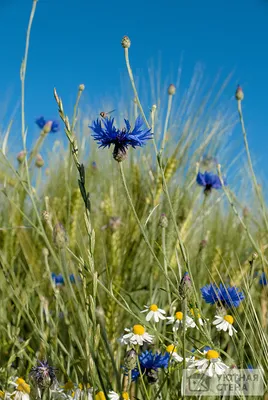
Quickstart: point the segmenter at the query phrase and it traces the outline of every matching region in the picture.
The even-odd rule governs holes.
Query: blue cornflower
[[[210,304],[214,304],[218,302],[219,301],[218,290],[217,286],[214,284],[208,284],[206,285],[200,289],[201,291],[202,296],[206,303]]]
[[[129,121],[125,119],[125,126],[123,129],[119,129],[114,126],[114,118],[108,117],[101,120],[99,119],[93,121],[92,126],[88,126],[93,132],[92,137],[96,140],[100,147],[106,147],[110,148],[111,145],[114,145],[113,156],[118,162],[122,161],[126,158],[127,152],[128,147],[130,146],[134,148],[145,145],[147,140],[152,139],[151,129],[143,128],[143,120],[139,115],[135,122],[134,128],[132,129]]]
[[[64,285],[64,279],[62,274],[58,274],[57,276],[54,272],[51,275],[51,277],[57,287],[58,286]],[[76,278],[75,278],[74,274],[70,274],[69,277],[71,283],[75,284],[76,282]]]
[[[56,275],[54,272],[53,274],[52,272],[51,277],[54,282],[56,286],[60,286],[64,284],[64,279],[62,275],[63,274]]]
[[[204,193],[206,194],[210,193],[212,189],[220,189],[222,186],[222,184],[218,175],[206,171],[203,175],[201,172],[198,172],[196,179],[196,181],[199,185],[204,187]],[[224,180],[224,185],[227,185],[226,180]]]
[[[140,364],[141,372],[147,376],[148,380],[149,383],[153,383],[156,382],[157,378],[157,370],[161,368],[167,368],[168,366],[169,361],[170,357],[170,354],[166,352],[163,356],[161,353],[154,353],[153,355],[152,351],[147,351],[146,349],[146,351],[139,355],[139,362]],[[135,368],[132,372],[132,380],[137,380],[140,374],[138,368]]]
[[[30,372],[30,376],[32,377],[36,384],[39,388],[44,389],[49,387],[53,385],[56,381],[56,377],[55,373],[57,369],[49,365],[47,361],[37,361],[38,364],[36,366],[32,368]]]
[[[38,118],[35,121],[39,128],[42,129],[44,128],[46,124],[51,123],[50,131],[47,133],[54,133],[58,132],[60,128],[60,124],[59,121],[55,120],[44,120],[46,119],[42,116]]]
[[[268,283],[267,280],[266,274],[263,272],[260,277],[259,282],[259,284],[263,286],[267,286]]]
[[[231,307],[238,307],[240,303],[245,297],[243,293],[244,292],[239,292],[239,289],[234,286],[235,287],[228,286],[224,286],[221,282],[220,284],[218,293],[219,299],[224,306]]]
[[[229,308],[234,307],[238,307],[240,303],[245,297],[242,291],[241,293],[238,288],[229,286],[225,286],[220,282],[219,288],[214,284],[209,284],[200,289],[202,294],[203,299],[210,304],[214,304],[216,303],[221,304],[225,307]]]

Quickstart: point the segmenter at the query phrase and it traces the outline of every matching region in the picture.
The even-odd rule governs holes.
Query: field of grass
[[[118,148],[119,133],[110,148],[99,148],[93,137],[93,121],[85,119],[78,105],[85,87],[80,84],[73,113],[67,117],[64,110],[64,99],[54,90],[55,102],[66,136],[63,142],[59,141],[56,132],[54,145],[48,149],[46,140],[58,123],[51,121],[38,121],[40,136],[31,148],[27,148],[24,101],[24,89],[31,24],[36,4],[34,0],[26,41],[26,49],[21,71],[22,95],[22,138],[24,147],[15,161],[8,150],[8,130],[1,142],[0,285],[0,399],[161,399],[174,400],[185,398],[183,370],[189,368],[195,377],[211,371],[212,376],[219,374],[219,368],[258,370],[264,394],[267,390],[268,352],[268,294],[267,275],[268,219],[266,206],[252,164],[242,110],[243,92],[238,87],[231,112],[221,104],[221,112],[214,106],[224,87],[216,95],[209,91],[203,96],[198,78],[194,78],[184,96],[176,103],[176,88],[172,85],[166,88],[166,94],[147,112],[140,102],[129,60],[130,44],[125,36],[122,41],[133,96],[126,105],[132,131],[137,117],[141,116],[148,138],[133,148],[133,141]],[[228,142],[227,135],[237,123],[240,128],[246,164]],[[124,117],[115,113],[99,116],[103,136],[104,123],[115,115],[115,126],[120,129],[122,144]],[[216,315],[228,332],[213,324]],[[245,394],[237,392],[232,398],[244,398]],[[213,398],[229,397],[222,392]],[[48,156],[40,159],[40,151]],[[152,319],[145,319],[151,310]]]

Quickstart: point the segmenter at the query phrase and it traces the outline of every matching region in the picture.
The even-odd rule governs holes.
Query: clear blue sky
[[[57,115],[52,92],[55,85],[67,104],[71,104],[74,98],[76,89],[79,83],[86,84],[86,97],[95,104],[101,98],[123,90],[120,86],[121,78],[125,71],[123,53],[120,42],[123,35],[129,35],[132,41],[131,58],[134,71],[147,71],[149,60],[155,60],[156,65],[160,53],[162,64],[163,76],[175,71],[183,53],[183,68],[186,78],[190,76],[197,62],[203,63],[206,68],[206,76],[213,79],[221,68],[226,76],[231,71],[235,71],[232,79],[233,87],[229,85],[227,97],[231,98],[237,82],[243,86],[245,93],[244,107],[250,143],[259,161],[259,167],[267,166],[268,124],[267,102],[268,90],[267,72],[268,68],[268,0],[156,0],[114,1],[66,0],[39,0],[33,26],[26,83],[27,93],[26,100],[27,122],[30,131],[35,129],[32,123],[33,118],[41,114],[52,117]],[[32,4],[32,0],[0,0],[0,48],[1,52],[0,77],[0,118],[5,114],[9,116],[19,98],[20,83],[19,71],[24,49],[26,29]],[[3,106],[7,100],[9,105],[7,114]]]

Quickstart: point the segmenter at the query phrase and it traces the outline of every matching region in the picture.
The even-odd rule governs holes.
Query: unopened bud
[[[244,94],[242,89],[238,84],[237,90],[236,88],[235,96],[238,101],[242,101],[244,98]]]
[[[80,84],[79,87],[79,91],[83,91],[85,89],[85,85],[84,84]]]
[[[190,276],[188,272],[186,271],[183,276],[180,283],[179,288],[179,293],[182,297],[183,298],[188,297],[191,295],[192,291],[192,284]]]
[[[36,157],[35,164],[35,166],[39,168],[43,167],[44,163],[44,161],[41,155],[39,153]]]
[[[49,250],[47,248],[43,248],[42,251],[44,257],[47,258],[49,255]]]
[[[248,217],[250,212],[248,208],[246,207],[244,207],[243,210],[243,217],[246,218]]]
[[[64,227],[61,223],[58,223],[54,226],[53,231],[53,240],[56,247],[61,248],[59,249],[64,248],[67,243],[67,234]]]
[[[206,247],[207,245],[207,241],[208,240],[205,239],[201,240],[200,245],[200,250]]]
[[[164,229],[168,227],[168,221],[167,217],[165,213],[162,213],[160,217],[159,224],[160,227]]]
[[[21,151],[17,154],[17,158],[16,156],[18,162],[21,163],[25,160],[26,156],[26,152],[25,151]]]
[[[131,44],[131,42],[128,36],[124,36],[121,41],[121,44],[123,48],[129,48]]]
[[[176,87],[172,84],[170,84],[168,88],[168,94],[170,95],[174,95],[176,91]]]
[[[136,368],[137,362],[137,353],[133,348],[127,352],[125,356],[124,363],[125,368],[128,370],[132,370]]]
[[[116,217],[111,217],[109,221],[109,226],[112,232],[114,232],[119,229],[119,228],[121,224],[121,219],[122,218],[114,216]]]
[[[45,125],[43,129],[43,133],[47,134],[51,132],[51,128],[52,128],[53,121],[48,121]]]

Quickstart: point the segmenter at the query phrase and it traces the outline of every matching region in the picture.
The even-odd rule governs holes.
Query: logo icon
[[[209,391],[209,385],[210,381],[209,377],[204,374],[196,374],[194,375],[189,377],[189,391],[194,392],[205,392]]]

